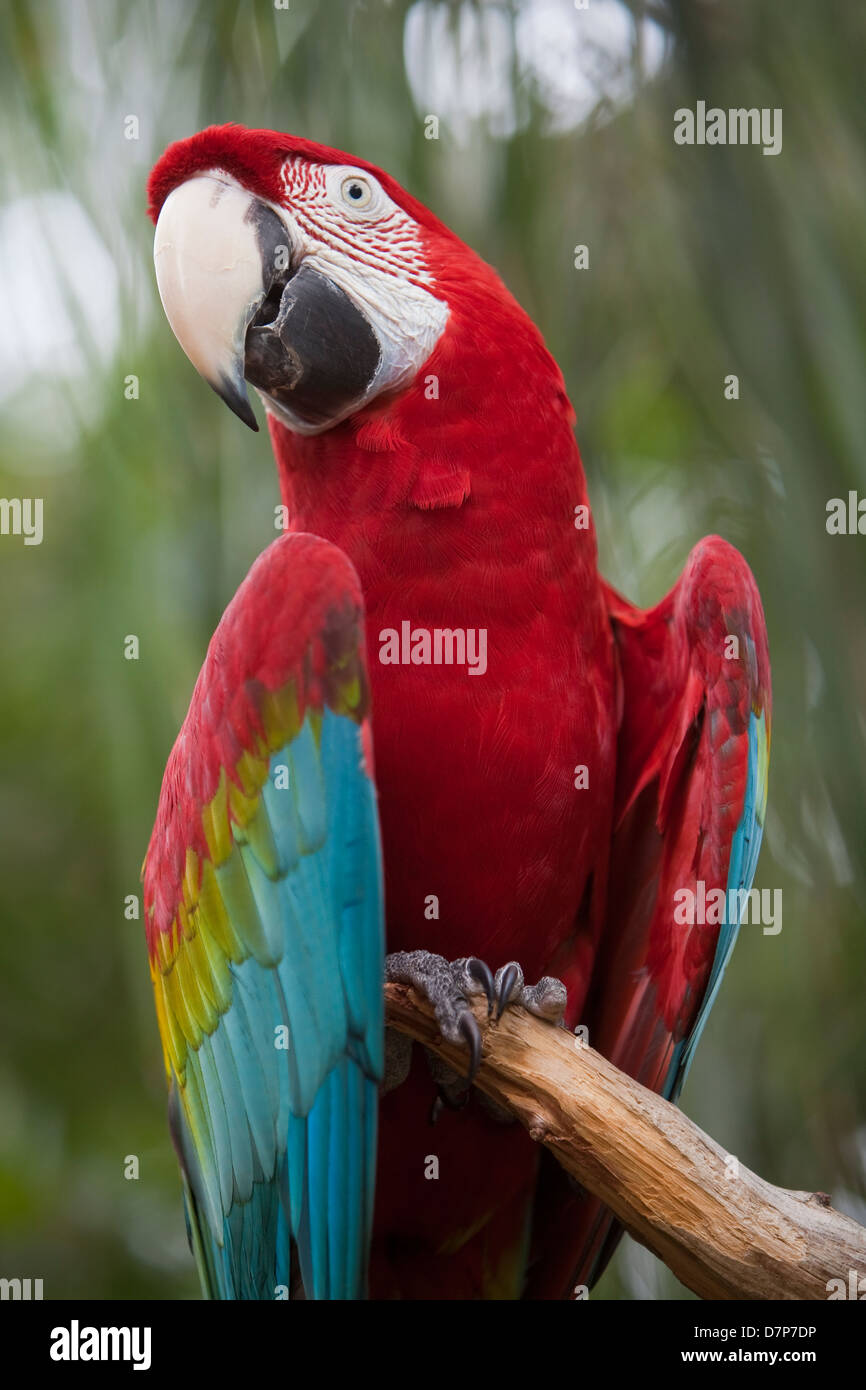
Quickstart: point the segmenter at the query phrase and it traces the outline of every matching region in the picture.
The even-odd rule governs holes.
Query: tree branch
[[[485,1001],[473,1001],[484,1038],[482,1063],[474,1084],[490,1098],[513,1113],[536,1141],[544,1144],[570,1174],[613,1210],[626,1229],[660,1258],[689,1289],[706,1299],[827,1299],[829,1280],[843,1280],[847,1291],[851,1271],[866,1277],[866,1229],[830,1207],[826,1194],[790,1191],[772,1186],[740,1164],[732,1177],[728,1154],[674,1106],[635,1082],[567,1031],[553,1027],[512,1005],[497,1024],[488,1024]],[[443,1040],[428,1002],[406,986],[387,984],[386,1024],[422,1043],[462,1075],[466,1074],[466,1051]]]

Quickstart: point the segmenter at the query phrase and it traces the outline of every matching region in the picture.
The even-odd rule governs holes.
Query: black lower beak
[[[250,383],[307,426],[320,427],[340,419],[364,398],[375,376],[381,357],[379,340],[361,310],[330,278],[304,263],[294,275],[276,282],[246,332],[243,375]]]

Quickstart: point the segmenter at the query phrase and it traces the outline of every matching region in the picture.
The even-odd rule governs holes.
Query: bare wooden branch
[[[545,1145],[568,1172],[614,1211],[629,1233],[659,1256],[685,1285],[705,1299],[827,1299],[835,1281],[866,1277],[866,1229],[833,1209],[826,1194],[790,1191],[770,1185],[741,1164],[731,1165],[728,1154],[674,1106],[632,1080],[565,1030],[552,1027],[517,1007],[510,1007],[497,1024],[488,1024],[485,1007],[477,1001],[476,1014],[484,1036],[483,1058],[475,1084],[490,1098],[513,1113],[533,1139]],[[414,1039],[465,1075],[467,1053],[443,1040],[428,1002],[406,986],[386,985],[386,1022]]]

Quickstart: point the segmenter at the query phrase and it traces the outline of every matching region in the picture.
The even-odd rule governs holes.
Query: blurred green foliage
[[[729,1151],[774,1183],[831,1191],[836,1204],[865,1219],[866,966],[863,687],[866,674],[866,538],[826,535],[826,500],[866,486],[866,142],[862,79],[866,10],[839,0],[698,0],[629,5],[636,17],[651,11],[666,34],[666,61],[648,80],[634,43],[632,99],[599,104],[576,128],[552,131],[541,94],[513,65],[516,127],[503,133],[482,116],[461,126],[441,112],[440,139],[430,141],[403,62],[407,1],[178,4],[99,0],[33,5],[14,0],[0,11],[1,211],[58,192],[78,200],[113,265],[115,308],[99,322],[81,306],[100,286],[68,284],[73,261],[45,202],[39,227],[57,273],[30,331],[51,341],[52,309],[73,321],[81,371],[62,348],[1,391],[0,494],[44,497],[44,544],[0,537],[3,607],[0,998],[0,1241],[2,1274],[44,1278],[46,1297],[197,1297],[197,1285],[186,1247],[141,924],[124,919],[124,897],[135,893],[165,763],[214,624],[253,558],[271,538],[276,482],[266,433],[254,438],[217,402],[180,353],[158,306],[144,193],[147,170],[167,143],[213,121],[286,129],[357,153],[385,167],[495,265],[547,337],[576,405],[605,575],[635,600],[651,604],[674,582],[694,541],[718,530],[749,558],[764,597],[773,659],[775,709],[769,819],[757,883],[784,889],[784,928],[775,938],[746,927],[683,1098],[684,1108]],[[674,146],[673,111],[697,102],[784,109],[784,151]],[[600,1288],[603,1297],[681,1297],[685,1293],[652,1257],[627,1243]],[[123,660],[123,638],[140,636],[140,661]],[[515,1],[488,8],[517,24],[522,4]],[[573,269],[575,244],[590,247],[589,270]],[[724,376],[739,375],[740,400],[724,399]],[[123,1178],[128,1154],[140,1157],[140,1181]],[[139,400],[124,398],[128,374],[139,377]],[[128,115],[139,117],[139,139],[126,139]],[[447,4],[454,27],[468,5]]]

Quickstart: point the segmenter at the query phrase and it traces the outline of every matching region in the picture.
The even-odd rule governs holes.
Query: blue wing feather
[[[762,837],[767,790],[767,731],[764,711],[757,716],[754,711],[749,715],[747,781],[742,813],[732,840],[727,882],[726,905],[737,904],[733,921],[729,910],[721,927],[705,994],[690,1034],[677,1045],[662,1093],[669,1099],[676,1100],[683,1086],[736,942],[741,922],[742,890],[748,893],[754,880]]]
[[[231,858],[216,874],[228,915],[241,918],[254,954],[230,966],[233,999],[211,1035],[189,1050],[179,1107],[188,1201],[206,1292],[220,1298],[273,1298],[289,1281],[287,1254],[291,1237],[297,1242],[301,1272],[308,1298],[346,1299],[364,1296],[375,1168],[377,1094],[383,1059],[383,900],[378,824],[374,790],[363,767],[360,729],[352,719],[325,708],[318,739],[307,718],[296,741],[274,754],[260,804],[278,857],[278,873],[270,876],[242,834]],[[275,790],[276,769],[289,765],[291,792]],[[288,1049],[275,1045],[279,1025],[288,1027]]]

